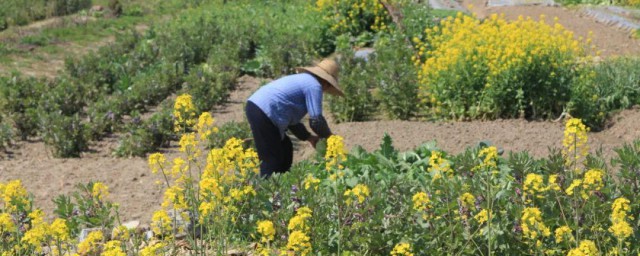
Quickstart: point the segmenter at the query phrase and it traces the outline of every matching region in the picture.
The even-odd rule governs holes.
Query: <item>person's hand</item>
[[[315,150],[317,142],[319,141],[319,137],[314,135],[311,135],[307,140],[312,146]]]

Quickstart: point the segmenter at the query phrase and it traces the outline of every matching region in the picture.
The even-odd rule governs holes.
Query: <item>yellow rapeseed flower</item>
[[[426,210],[431,207],[430,206],[431,203],[428,195],[424,192],[419,192],[415,194],[414,194],[412,198],[413,204],[413,209],[418,211],[422,211]]]
[[[162,210],[159,210],[153,213],[151,227],[153,232],[156,234],[164,235],[171,234],[172,230],[171,229],[171,224],[172,220],[171,219],[168,215],[166,211]]]
[[[523,236],[534,241],[539,239],[543,237],[546,237],[550,235],[550,231],[548,227],[544,223],[542,220],[542,216],[541,212],[538,208],[528,207],[523,210],[521,219],[521,223],[523,234]]]
[[[87,236],[84,241],[78,244],[77,251],[78,254],[83,255],[94,255],[98,253],[100,248],[99,245],[103,242],[104,238],[102,231],[91,231]]]
[[[346,201],[348,206],[352,204],[352,199],[354,196],[357,200],[361,205],[364,201],[370,194],[369,188],[366,185],[362,184],[358,184],[352,189],[348,189],[344,192],[344,196],[348,197]]]
[[[161,153],[154,153],[149,156],[148,161],[149,166],[153,174],[157,173],[159,171],[163,171],[166,164],[166,160],[165,156]]]
[[[573,236],[571,228],[567,226],[563,226],[558,228],[557,228],[554,233],[555,233],[555,242],[558,243],[562,243],[566,241],[566,242],[573,243],[575,240],[574,236]]]
[[[258,221],[257,224],[257,230],[258,232],[261,236],[261,242],[269,242],[274,240],[275,236],[275,228],[273,222],[272,222],[268,220],[264,220],[262,221]]]
[[[304,232],[297,230],[295,230],[290,234],[286,248],[289,250],[293,251],[296,255],[301,255],[303,256],[308,255],[311,253],[312,247],[310,242],[310,238]]]
[[[107,186],[100,182],[97,182],[93,184],[92,191],[92,197],[93,197],[100,201],[104,199],[105,197],[109,196],[108,186]]]
[[[7,232],[14,232],[15,230],[15,225],[13,220],[10,214],[6,213],[0,213],[0,234]]]
[[[109,241],[104,245],[104,249],[100,256],[124,256],[128,255],[122,250],[122,245],[121,241],[115,240],[111,240],[113,241]]]
[[[450,162],[442,157],[442,153],[438,151],[432,151],[431,154],[430,158],[429,163],[430,166],[429,171],[433,173],[433,179],[436,180],[440,178],[443,174],[447,176],[447,177],[451,177],[453,174],[453,170],[451,169]]]
[[[21,180],[12,180],[5,184],[0,183],[0,195],[3,202],[5,210],[11,213],[15,213],[22,208],[27,206],[29,202],[27,190],[22,186]]]
[[[70,239],[69,232],[69,228],[68,228],[66,220],[58,218],[54,220],[50,226],[50,233],[53,239],[57,241],[66,241]]]
[[[548,189],[544,184],[543,176],[542,175],[530,173],[529,175],[528,173],[523,184],[523,188],[524,192],[523,195],[525,198],[530,195],[537,198],[542,198],[544,197],[540,194],[546,191]]]
[[[485,209],[482,209],[481,211],[477,213],[474,217],[475,220],[481,225],[488,221],[492,218],[492,213]]]
[[[401,243],[396,244],[390,254],[390,255],[395,256],[412,256],[414,255],[411,250],[411,245],[408,243],[401,242]]]
[[[307,219],[311,218],[312,216],[312,210],[309,208],[305,206],[298,209],[295,216],[291,218],[288,224],[288,230],[291,231],[297,230],[305,232],[309,231],[310,227],[307,224]]]
[[[326,170],[331,170],[335,168],[338,169],[343,169],[343,166],[340,164],[344,161],[346,161],[346,151],[342,137],[337,135],[331,135],[327,140],[327,150],[325,156],[325,160],[327,161],[326,166]]]
[[[572,118],[567,121],[565,128],[563,143],[563,148],[562,153],[564,157],[566,166],[569,167],[579,164],[580,159],[584,158],[588,153],[589,148],[587,143],[588,139],[587,132],[590,130],[582,123],[581,119]]]
[[[475,207],[475,197],[470,193],[463,193],[458,199],[460,205],[468,209],[474,209]]]
[[[312,188],[316,191],[318,190],[318,184],[320,183],[320,179],[316,178],[311,174],[308,174],[304,181],[303,180],[303,185],[305,190],[308,190]]]
[[[581,241],[578,247],[574,249],[570,250],[567,256],[593,256],[600,255],[600,253],[597,248],[597,247],[593,241],[588,240],[584,240],[582,241]]]
[[[192,101],[192,95],[185,94],[178,96],[175,102],[173,114],[175,118],[174,125],[174,130],[177,132],[185,131],[190,128],[195,124],[195,115],[196,117],[195,107]]]
[[[160,243],[156,243],[143,248],[142,249],[140,252],[140,256],[155,256],[163,254],[161,253],[162,249],[166,246],[166,244],[162,242],[158,242]]]

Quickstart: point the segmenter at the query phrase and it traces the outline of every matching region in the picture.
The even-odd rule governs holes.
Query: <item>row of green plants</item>
[[[258,176],[259,163],[255,151],[236,138],[228,139],[223,146],[205,150],[206,136],[216,132],[211,115],[206,112],[200,115],[191,107],[189,95],[183,95],[173,110],[177,112],[173,128],[181,135],[179,146],[181,154],[172,159],[160,153],[151,154],[148,159],[150,170],[165,187],[163,202],[153,214],[150,227],[153,234],[121,226],[115,204],[109,201],[108,186],[99,182],[79,185],[77,193],[56,198],[56,219],[50,222],[44,220],[45,214],[32,204],[32,198],[18,180],[0,184],[0,245],[3,251],[15,254],[30,254],[48,248],[60,254],[75,253],[82,255],[173,255],[186,246],[193,254],[224,254],[232,250],[265,255],[447,255],[454,254],[477,255],[633,255],[640,252],[637,224],[639,204],[632,199],[639,192],[640,140],[616,149],[610,163],[597,154],[589,154],[587,127],[578,119],[567,120],[561,149],[552,149],[548,157],[537,159],[524,152],[512,152],[505,155],[495,146],[483,142],[456,155],[437,149],[435,143],[428,143],[406,152],[396,150],[390,137],[385,135],[378,149],[370,153],[357,147],[347,154],[342,137],[333,136],[321,143],[319,155],[296,164],[290,172],[263,179]],[[75,238],[81,228],[96,228],[81,242]]]
[[[81,10],[89,9],[92,5],[92,0],[56,0],[52,1],[38,0],[5,0],[0,3],[0,31],[4,30],[11,26],[18,26],[25,25],[34,21],[57,16],[62,16],[75,13]]]
[[[121,147],[116,153],[120,155],[139,155],[153,150],[175,136],[172,131],[157,123],[166,123],[169,111],[161,107],[153,117],[138,123],[127,124],[125,120],[137,113],[141,113],[156,105],[171,106],[172,102],[170,95],[177,92],[188,92],[194,95],[195,105],[200,111],[207,110],[224,101],[236,78],[243,73],[268,76],[276,76],[292,72],[294,67],[304,65],[316,55],[315,45],[319,43],[318,36],[306,33],[314,29],[311,22],[283,22],[278,26],[269,26],[277,20],[300,20],[306,5],[289,5],[277,2],[258,3],[247,1],[228,3],[211,1],[200,3],[202,8],[190,9],[163,24],[151,28],[143,34],[132,32],[119,36],[115,44],[101,48],[97,53],[66,61],[65,72],[55,82],[17,76],[3,79],[3,111],[15,124],[16,132],[24,139],[38,135],[53,149],[54,155],[63,157],[78,156],[91,140],[97,140],[109,133],[126,131]],[[56,140],[47,140],[44,129],[50,130]],[[49,120],[56,120],[53,126],[49,125]],[[56,116],[49,119],[43,119],[51,114]],[[290,38],[301,39],[294,42]],[[149,140],[150,135],[157,139]]]

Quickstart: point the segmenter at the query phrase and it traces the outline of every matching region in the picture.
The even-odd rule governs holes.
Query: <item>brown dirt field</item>
[[[148,222],[154,210],[158,209],[162,198],[162,188],[154,184],[161,177],[150,174],[146,158],[114,158],[110,151],[117,146],[118,136],[114,136],[92,144],[92,151],[83,154],[80,159],[54,159],[41,142],[20,142],[7,154],[0,155],[0,182],[21,178],[25,187],[35,196],[36,206],[43,208],[48,215],[53,217],[53,196],[73,191],[75,184],[98,180],[108,185],[111,192],[109,199],[120,204],[120,212],[123,221],[134,220]],[[375,121],[335,124],[329,117],[330,126],[336,134],[343,136],[349,149],[358,144],[369,150],[377,149],[385,132],[390,134],[399,150],[411,149],[427,141],[435,140],[440,148],[454,154],[459,153],[483,140],[488,140],[506,151],[527,151],[536,157],[546,157],[549,147],[560,148],[563,135],[563,124],[559,122],[532,122],[524,120],[508,120],[461,122]],[[517,17],[518,12],[536,17],[543,12],[549,17],[559,16],[560,21],[579,35],[594,30],[594,43],[606,54],[639,54],[640,50],[637,40],[630,40],[625,32],[604,26],[581,17],[571,10],[553,7],[484,8],[483,4],[475,0],[465,0],[478,8],[477,13],[484,15],[499,10],[507,10],[507,17]],[[589,134],[591,150],[602,147],[607,157],[612,157],[611,149],[640,138],[640,131],[635,123],[640,119],[640,109],[625,110],[615,116],[612,126],[602,132]],[[229,103],[216,109],[213,114],[217,124],[244,120],[243,105],[247,97],[265,81],[250,77],[241,77],[238,81],[238,88],[231,95]],[[296,143],[295,162],[313,155],[314,150],[307,143]],[[169,160],[179,155],[174,148],[164,149]]]

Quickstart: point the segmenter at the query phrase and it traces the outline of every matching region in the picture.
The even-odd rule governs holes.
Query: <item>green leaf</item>
[[[382,143],[381,143],[379,152],[384,156],[391,159],[394,158],[397,153],[395,149],[392,144],[392,140],[388,133],[385,132]]]

